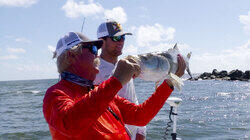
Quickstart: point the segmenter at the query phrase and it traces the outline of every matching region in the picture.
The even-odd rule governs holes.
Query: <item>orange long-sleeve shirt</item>
[[[101,139],[118,140],[116,139],[128,140],[130,139],[124,126],[124,123],[133,125],[142,126],[146,125],[158,112],[164,104],[166,100],[173,90],[164,82],[159,86],[154,94],[142,104],[138,105],[131,103],[127,100],[116,95],[122,87],[121,83],[114,77],[112,77],[98,86],[94,88],[94,90],[90,91],[85,87],[63,80],[48,89],[44,97],[43,110],[44,116],[49,126],[51,134],[53,139],[63,140],[70,139],[85,139],[89,140],[94,139],[98,140]],[[108,109],[109,107],[119,118],[118,120]]]

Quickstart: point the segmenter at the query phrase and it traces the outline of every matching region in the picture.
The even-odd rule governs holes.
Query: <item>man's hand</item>
[[[139,76],[140,72],[141,72],[140,67],[133,59],[127,58],[126,59],[122,59],[118,62],[117,66],[113,75],[115,77],[120,81],[122,85],[124,85],[129,82],[132,77],[135,78]]]
[[[181,55],[179,55],[177,56],[178,64],[178,68],[175,74],[176,75],[179,77],[182,77],[184,74],[186,68],[186,64],[185,61]],[[170,87],[174,87],[173,86],[172,82],[168,79],[165,79],[165,83],[166,81],[167,83]]]

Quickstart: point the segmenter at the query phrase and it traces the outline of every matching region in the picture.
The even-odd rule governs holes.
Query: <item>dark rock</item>
[[[191,77],[186,80],[194,81],[197,80],[196,78],[192,77],[191,79]]]
[[[219,71],[216,69],[215,68],[212,72],[212,75],[218,76],[219,75]]]
[[[250,70],[246,70],[248,71],[245,71],[243,78],[246,79],[248,79],[249,81],[250,77]]]
[[[204,79],[211,76],[211,73],[205,72],[199,76],[199,78]]]
[[[216,80],[224,80],[221,78],[216,78]]]
[[[214,75],[209,76],[212,78],[210,79],[215,79],[217,77]]]
[[[224,70],[223,69],[220,73],[219,71],[219,75],[222,77],[224,77],[228,76],[228,72]]]
[[[235,70],[231,70],[233,71],[229,72],[229,76],[231,79],[232,80],[240,80],[243,76],[243,72],[237,69]]]
[[[193,79],[195,80],[196,81],[200,78],[197,77]]]
[[[213,79],[220,80],[230,80],[228,81],[235,80],[246,81],[250,81],[250,70],[245,71],[245,73],[244,73],[241,71],[237,69],[235,70],[233,70],[228,73],[227,71],[223,70],[219,72],[217,69],[215,69],[211,72],[213,73],[205,72],[203,73],[198,76],[193,78],[193,79],[190,78],[189,80],[201,80],[199,79],[205,80],[209,80]]]
[[[229,77],[223,77],[222,80],[231,80],[231,78]]]

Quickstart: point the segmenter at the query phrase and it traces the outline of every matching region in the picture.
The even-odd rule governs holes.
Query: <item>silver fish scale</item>
[[[166,51],[158,53],[150,53],[133,56],[128,56],[134,58],[140,65],[141,70],[141,74],[138,76],[142,79],[146,81],[157,81],[165,79],[171,73],[175,74],[178,68],[177,55],[180,54],[180,53],[176,43],[175,46],[173,48],[169,49]],[[184,59],[187,67],[186,68],[187,71],[191,78],[192,78],[191,71],[190,73],[189,66],[189,62],[188,62],[191,55],[191,53],[190,52],[187,56],[187,57],[182,56]]]
[[[142,73],[140,74],[140,78],[146,81],[157,81],[162,78],[166,76],[170,70],[170,65],[168,60],[164,57],[160,55],[154,54],[147,54],[143,55],[139,55],[140,64]]]

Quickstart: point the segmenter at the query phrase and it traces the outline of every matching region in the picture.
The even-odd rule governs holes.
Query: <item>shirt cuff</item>
[[[172,89],[170,90],[174,90],[174,86],[167,85],[169,84],[165,81],[167,80],[164,80],[163,84],[165,84],[170,88]]]

